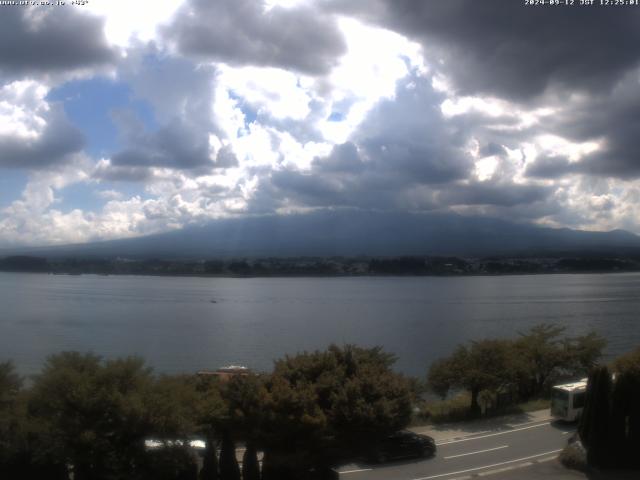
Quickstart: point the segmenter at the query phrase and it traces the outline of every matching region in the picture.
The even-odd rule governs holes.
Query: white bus
[[[553,386],[551,393],[551,416],[556,419],[570,422],[577,421],[582,413],[585,401],[587,382],[586,378],[576,382]]]

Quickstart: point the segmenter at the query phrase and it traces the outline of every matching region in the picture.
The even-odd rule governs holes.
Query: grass
[[[445,400],[425,403],[420,406],[420,411],[415,414],[411,424],[417,426],[435,424],[463,422],[475,419],[469,414],[470,396],[469,392],[462,392],[449,399]],[[549,399],[539,398],[491,410],[479,418],[488,418],[511,414],[523,413],[541,410],[550,408],[550,403]]]

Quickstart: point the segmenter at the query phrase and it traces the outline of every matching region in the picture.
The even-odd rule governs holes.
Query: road
[[[465,437],[439,441],[436,455],[432,458],[393,462],[381,465],[357,464],[346,465],[338,469],[341,480],[451,480],[494,471],[501,471],[527,463],[544,461],[556,457],[561,449],[566,445],[568,437],[575,430],[575,426],[551,422],[546,420],[532,423],[513,424],[503,428],[481,432]]]

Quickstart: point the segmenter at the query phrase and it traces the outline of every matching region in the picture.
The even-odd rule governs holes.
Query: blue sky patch
[[[114,151],[122,147],[119,141],[118,131],[111,118],[111,111],[122,108],[132,109],[148,129],[156,128],[156,123],[152,108],[148,103],[140,100],[134,100],[132,91],[125,83],[111,80],[103,77],[99,77],[94,79],[69,82],[51,91],[47,97],[48,101],[59,101],[63,103],[66,114],[74,125],[81,130],[86,137],[87,142],[86,151],[95,158],[108,157]]]
[[[28,180],[28,176],[26,172],[12,169],[6,169],[1,172],[0,177],[0,208],[7,207],[10,203],[19,198]]]

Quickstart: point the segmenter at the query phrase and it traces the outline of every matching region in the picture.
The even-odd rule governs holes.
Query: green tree
[[[214,437],[211,436],[206,439],[206,446],[203,459],[203,465],[199,475],[200,480],[218,480],[219,476],[218,473],[217,444]]]
[[[261,437],[261,433],[265,425],[265,416],[263,410],[267,402],[268,392],[265,386],[264,376],[254,375],[236,376],[232,378],[222,386],[221,392],[228,409],[228,415],[227,428],[234,432],[235,437],[245,442],[245,451],[243,455],[243,480],[260,480],[260,472],[256,446]]]
[[[150,371],[139,358],[129,358],[110,361],[103,363],[97,355],[66,352],[48,358],[41,374],[36,377],[32,390],[29,407],[34,418],[43,428],[43,441],[40,447],[52,456],[72,465],[75,480],[113,478],[134,472],[145,463],[144,439],[153,431],[145,403],[153,378]]]
[[[219,477],[219,464],[217,451],[218,441],[221,438],[223,430],[229,426],[229,411],[228,406],[221,393],[222,387],[217,379],[212,377],[197,377],[195,380],[195,387],[198,395],[198,399],[196,403],[196,420],[197,426],[196,431],[206,439],[206,449],[204,455],[203,467],[200,473],[201,480],[217,480]]]
[[[534,396],[548,393],[550,388],[561,377],[575,377],[579,375],[587,375],[591,367],[595,366],[601,355],[606,342],[603,338],[594,332],[579,337],[569,337],[563,336],[567,328],[548,324],[540,324],[533,327],[526,333],[521,333],[519,338],[514,342],[517,352],[515,359],[519,362],[518,375],[519,392],[522,398],[527,399]]]
[[[516,363],[512,341],[505,340],[490,340],[473,341],[469,346],[459,346],[450,357],[434,362],[429,371],[427,381],[433,391],[444,397],[452,389],[464,389],[471,393],[470,413],[474,417],[480,414],[479,395],[482,390],[495,391],[503,387],[509,387],[517,379],[518,371],[513,367]]]
[[[222,442],[220,456],[220,463],[219,467],[220,471],[219,480],[240,480],[241,476],[239,467],[236,456],[236,449],[234,440],[229,430],[225,430],[222,435]]]
[[[610,431],[611,412],[610,408],[612,383],[611,374],[605,365],[594,369],[589,377],[585,402],[585,406],[579,427],[580,436],[587,449],[587,459],[590,464],[601,467],[608,466],[612,455]]]
[[[612,409],[612,426],[615,444],[619,453],[618,464],[622,466],[640,467],[640,459],[637,454],[640,450],[640,347],[633,351],[616,359],[613,363],[612,368],[616,375],[614,387]]]
[[[265,404],[265,434],[260,440],[265,449],[267,476],[270,470],[277,471],[284,465],[293,465],[300,475],[305,474],[311,466],[327,466],[347,450],[353,450],[356,445],[365,450],[379,439],[407,425],[411,415],[411,392],[407,380],[390,369],[396,358],[378,347],[368,349],[347,345],[342,348],[332,345],[327,350],[288,356],[276,362],[273,373],[266,382],[268,394]]]
[[[257,455],[257,450],[255,445],[252,440],[246,444],[245,451],[243,455],[243,461],[242,476],[243,480],[260,480],[260,469],[258,460]]]

